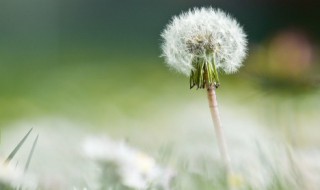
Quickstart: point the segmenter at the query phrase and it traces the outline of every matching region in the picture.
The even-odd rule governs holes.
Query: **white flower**
[[[0,186],[3,185],[7,186],[13,189],[15,189],[20,186],[27,190],[32,189],[36,189],[37,184],[36,181],[33,176],[29,175],[25,175],[19,167],[15,166],[10,163],[6,163],[3,159],[0,158]]]
[[[2,160],[0,158],[0,184],[2,183],[7,184],[13,187],[14,187],[18,186],[21,181],[23,174],[20,170],[16,169],[11,165],[7,164]]]
[[[120,177],[123,184],[129,187],[137,189],[147,189],[150,184],[156,184],[165,187],[170,182],[174,175],[174,172],[169,169],[160,167],[153,158],[146,154],[129,146],[122,142],[116,142],[104,137],[102,138],[96,137],[92,137],[86,139],[83,145],[85,155],[95,160],[102,162],[112,163],[117,166],[117,172]]]
[[[161,35],[163,39],[162,50],[166,61],[169,66],[188,76],[192,74],[191,72],[194,68],[193,62],[195,58],[202,58],[215,66],[217,70],[222,70],[226,73],[231,73],[236,72],[241,65],[246,55],[246,45],[247,43],[246,36],[241,27],[235,20],[225,13],[218,9],[208,8],[195,8],[173,18]],[[213,58],[213,63],[209,60]]]

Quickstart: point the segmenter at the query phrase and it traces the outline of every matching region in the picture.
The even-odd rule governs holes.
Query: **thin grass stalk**
[[[6,159],[4,163],[7,164],[12,160],[23,144],[24,144],[25,140],[26,140],[33,129],[32,127],[25,136],[21,140],[16,146],[13,150],[9,155],[7,159]]]

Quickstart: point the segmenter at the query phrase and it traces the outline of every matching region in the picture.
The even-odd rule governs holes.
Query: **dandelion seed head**
[[[22,173],[20,170],[14,168],[14,166],[10,164],[5,163],[1,158],[0,161],[0,184],[3,183],[9,184],[14,187],[21,181]]]
[[[218,70],[222,70],[226,73],[232,73],[237,71],[241,66],[246,54],[246,47],[247,43],[246,36],[241,26],[231,17],[219,9],[215,9],[210,7],[211,8],[195,8],[174,17],[165,29],[161,35],[163,39],[162,50],[163,51],[162,55],[165,59],[167,64],[172,68],[188,76],[190,75],[193,68],[192,62],[195,57],[207,59],[210,56],[214,56],[215,61],[215,65]]]
[[[4,186],[9,188],[10,189],[15,189],[20,186],[25,190],[36,189],[37,183],[37,181],[34,176],[33,176],[29,174],[25,174],[21,168],[14,164],[5,162],[4,159],[0,158],[0,187]]]
[[[170,170],[161,166],[156,163],[155,159],[147,154],[132,147],[123,142],[112,141],[112,140],[105,137],[90,137],[84,142],[83,146],[85,155],[94,160],[100,161],[102,163],[112,163],[117,166],[116,173],[120,176],[122,184],[128,187],[136,189],[147,189],[152,184],[162,186],[166,186],[167,182],[168,184],[174,176],[174,173]]]

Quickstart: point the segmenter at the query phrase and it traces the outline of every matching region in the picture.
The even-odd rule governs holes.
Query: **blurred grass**
[[[122,53],[109,51],[102,48],[74,48],[63,48],[58,54],[43,53],[39,52],[39,56],[30,53],[17,52],[16,56],[11,52],[2,51],[0,58],[0,128],[16,121],[38,118],[54,117],[67,119],[86,124],[93,129],[103,129],[109,132],[117,130],[120,137],[131,136],[144,130],[160,130],[166,135],[174,122],[174,108],[182,108],[191,103],[204,104],[202,109],[206,109],[206,95],[204,90],[189,89],[188,78],[168,69],[163,60],[157,53],[146,50],[146,54],[139,54],[135,52],[126,52]],[[272,91],[268,92],[254,87],[256,81],[243,69],[238,73],[228,76],[221,74],[221,86],[218,90],[218,98],[222,112],[227,107],[237,111],[242,107],[252,111],[245,119],[262,117],[261,122],[262,126],[272,120],[270,114],[274,112],[271,106],[289,99]],[[299,107],[306,117],[314,118],[315,111],[308,112],[305,110],[312,106],[316,108],[319,102],[314,99],[300,100],[304,107]],[[278,129],[281,123],[266,124],[273,125],[274,129]],[[165,124],[164,120],[172,120],[168,126],[163,126]],[[164,127],[169,130],[164,133]]]
[[[54,114],[62,115],[67,117],[84,118],[92,121],[107,117],[112,118],[113,109],[118,109],[128,115],[134,115],[140,111],[148,109],[148,105],[156,99],[160,98],[164,100],[169,97],[164,96],[163,91],[173,90],[168,96],[176,94],[173,92],[186,86],[178,84],[184,83],[184,79],[169,72],[159,58],[137,57],[123,56],[119,55],[112,59],[97,55],[89,55],[84,52],[78,51],[61,57],[56,60],[39,60],[27,58],[26,60],[9,59],[5,60],[2,59],[0,65],[0,85],[1,89],[0,98],[0,119],[2,124],[14,119]]]
[[[184,158],[188,161],[189,157],[196,157],[199,147],[207,146],[212,142],[211,125],[207,125],[211,118],[202,115],[207,112],[205,90],[189,90],[189,80],[184,76],[168,70],[161,58],[154,54],[116,53],[105,52],[101,49],[87,51],[86,49],[71,49],[62,51],[58,56],[51,55],[45,56],[24,55],[20,53],[16,56],[7,53],[0,58],[0,128],[16,121],[28,121],[28,119],[52,117],[67,118],[76,123],[83,122],[94,129],[106,131],[115,138],[134,137],[129,141],[152,152],[157,152],[159,147],[169,145],[174,141],[181,142],[180,151],[191,152]],[[222,113],[229,109],[237,113],[238,117],[229,117],[222,114],[223,121],[232,120],[229,124],[225,124],[227,128],[234,127],[236,133],[245,133],[246,120],[254,120],[262,116],[269,121],[273,112],[271,104],[277,104],[287,98],[272,92],[266,93],[252,87],[250,77],[243,71],[234,75],[221,75],[222,84],[218,91],[218,97]],[[204,166],[203,173],[195,173],[187,169],[182,171],[183,175],[176,185],[175,189],[195,189],[199,187],[203,189],[225,189],[225,181],[218,174],[213,178],[205,173],[211,169],[219,171],[218,164],[212,163],[216,165]],[[283,183],[288,181],[276,181],[280,178],[275,171],[274,182],[270,184],[270,189],[289,189]],[[311,105],[319,105],[319,101],[314,99],[301,102],[308,106],[299,108],[304,115],[306,108]],[[279,130],[279,123],[276,119],[273,130]],[[251,113],[241,113],[246,109],[250,109]],[[198,147],[195,139],[199,139],[200,144]],[[183,163],[182,159],[178,158],[177,163]],[[260,121],[258,128],[266,122]],[[198,167],[204,161],[197,161]],[[263,115],[261,110],[269,113]],[[252,189],[250,186],[242,189]],[[241,120],[241,115],[246,117]],[[178,110],[182,113],[174,113]],[[279,116],[278,112],[273,114]]]

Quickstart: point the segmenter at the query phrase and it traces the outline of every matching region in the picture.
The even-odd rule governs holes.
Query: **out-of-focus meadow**
[[[99,1],[13,0],[0,1],[0,160],[5,159],[31,127],[33,131],[11,162],[14,167],[0,164],[0,189],[9,189],[18,185],[23,189],[146,189],[158,188],[163,189],[227,189],[226,184],[232,189],[318,189],[320,185],[320,120],[319,115],[320,59],[319,54],[320,26],[315,5],[310,1],[294,1],[290,3],[271,1],[194,1]],[[220,8],[234,16],[243,26],[248,36],[249,46],[248,57],[238,73],[231,75],[221,74],[221,85],[217,93],[222,120],[236,174],[227,182],[222,178],[220,161],[206,96],[204,90],[189,89],[189,79],[168,69],[160,56],[161,32],[171,17],[195,6],[210,6]],[[20,172],[19,168],[24,168],[34,139],[38,133],[39,137],[27,172]]]

